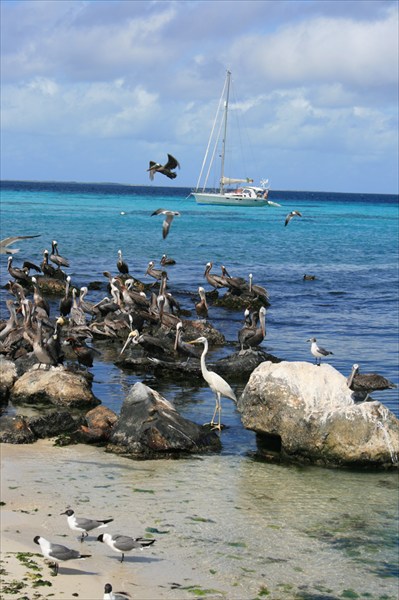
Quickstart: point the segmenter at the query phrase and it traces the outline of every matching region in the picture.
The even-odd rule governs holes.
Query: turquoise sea
[[[57,239],[60,253],[71,261],[68,271],[76,288],[102,280],[104,289],[89,292],[87,300],[97,301],[106,294],[103,270],[116,274],[117,253],[120,248],[133,276],[149,284],[152,280],[144,275],[150,259],[158,264],[163,253],[176,259],[176,265],[168,267],[169,287],[184,308],[193,312],[199,285],[211,290],[204,277],[205,264],[212,260],[216,274],[224,264],[232,276],[246,277],[253,272],[254,282],[268,288],[271,304],[267,312],[267,335],[262,347],[267,351],[286,360],[312,360],[306,340],[312,336],[333,353],[328,362],[347,376],[353,363],[359,363],[363,372],[377,372],[398,384],[398,343],[399,317],[398,286],[399,209],[397,195],[343,194],[314,192],[270,191],[270,198],[282,207],[245,208],[197,205],[186,188],[127,186],[123,185],[2,181],[1,186],[1,236],[40,234],[40,237],[13,245],[21,250],[13,259],[17,267],[25,260],[41,263],[43,249],[51,249],[51,240]],[[257,459],[255,434],[245,431],[231,401],[223,399],[223,421],[228,427],[222,434],[223,449],[220,458],[232,466],[225,477],[234,478],[246,473],[246,492],[240,483],[240,495],[251,494],[260,512],[264,487],[274,486],[278,505],[278,523],[284,527],[284,540],[292,527],[289,555],[295,554],[295,536],[297,531],[325,547],[320,563],[314,555],[314,570],[306,575],[306,596],[280,589],[271,598],[397,598],[398,574],[398,497],[396,476],[391,473],[355,472],[270,465]],[[124,373],[114,365],[113,349],[103,353],[92,369],[95,394],[117,413],[131,384],[142,380],[173,402],[183,415],[200,423],[209,419],[215,400],[207,385],[196,387],[157,380],[150,374]],[[243,314],[212,307],[209,319],[226,337],[227,345],[213,353],[212,359],[234,351]],[[331,581],[318,586],[333,556],[354,578],[334,587]],[[162,238],[162,216],[150,216],[159,207],[179,211],[166,240]],[[0,317],[6,317],[7,256],[2,255],[1,260]],[[381,392],[373,395],[399,416],[398,389]],[[303,213],[284,227],[285,215],[295,209]],[[258,534],[267,543],[268,531],[259,517]],[[300,575],[296,568],[295,593],[300,594]],[[304,281],[304,274],[316,275],[315,281]],[[254,567],[257,573],[265,567],[258,561]],[[350,590],[359,595],[343,595],[345,590]],[[273,530],[273,541],[278,544],[278,535]],[[272,560],[266,570],[273,571]],[[244,580],[252,575],[242,572]],[[256,552],[261,552],[257,539]],[[327,498],[335,498],[331,506]]]

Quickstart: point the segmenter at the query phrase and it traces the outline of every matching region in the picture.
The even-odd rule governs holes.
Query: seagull
[[[139,537],[134,539],[128,536],[122,535],[111,535],[106,533],[98,536],[97,541],[103,542],[107,544],[110,548],[122,554],[121,561],[119,562],[123,562],[125,553],[134,549],[142,549],[151,545],[157,540],[153,539],[148,539]]]
[[[376,373],[364,374],[359,373],[359,364],[354,364],[350,375],[347,380],[348,387],[353,391],[363,395],[363,399],[367,400],[370,393],[381,390],[397,388],[397,385],[388,380],[384,377]]]
[[[167,153],[168,159],[167,164],[162,165],[151,160],[149,164],[149,169],[146,170],[149,171],[150,179],[153,180],[156,172],[162,173],[169,178],[173,180],[177,176],[173,169],[180,168],[179,162],[171,155]]]
[[[321,357],[322,358],[328,355],[333,355],[333,352],[331,352],[317,345],[317,343],[316,338],[312,338],[307,340],[307,342],[311,342],[311,349],[310,349],[313,356],[315,357],[316,361],[316,365],[320,366],[321,361]]]
[[[59,544],[55,544],[51,542],[40,536],[35,536],[33,540],[36,544],[40,545],[41,551],[44,557],[54,563],[55,572],[57,575],[59,567],[59,563],[65,561],[73,559],[81,559],[90,558],[92,555],[82,555],[79,551],[67,548],[67,547]]]
[[[180,216],[180,213],[176,211],[171,211],[166,209],[160,208],[159,208],[150,215],[152,216],[161,214],[165,214],[165,219],[163,223],[163,228],[162,230],[163,234],[163,238],[164,240],[167,236],[169,232],[170,227],[174,217],[176,216]]]
[[[303,217],[302,216],[302,215],[299,211],[293,210],[295,211],[291,211],[286,217],[285,222],[285,226],[287,226],[291,219],[295,216]]]
[[[132,596],[126,592],[113,592],[112,590],[112,586],[110,583],[106,583],[104,587],[104,593],[103,600],[127,600]]]
[[[80,518],[76,517],[75,513],[72,509],[68,509],[60,515],[67,515],[67,519],[68,525],[71,530],[81,532],[81,542],[83,542],[84,538],[88,536],[88,532],[94,529],[99,528],[107,527],[107,524],[113,521],[112,517],[109,519],[93,520],[95,519]]]
[[[11,249],[7,248],[14,243],[19,240],[35,238],[40,236],[40,234],[36,235],[18,236],[16,236],[9,237],[0,241],[0,254],[14,254],[20,251],[18,250],[20,249]]]

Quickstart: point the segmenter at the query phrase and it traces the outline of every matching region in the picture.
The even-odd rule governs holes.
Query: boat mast
[[[222,147],[221,164],[220,192],[221,194],[223,193],[224,185],[223,181],[224,177],[225,152],[226,145],[227,125],[228,108],[229,100],[230,84],[231,72],[227,71],[226,79],[227,83],[227,87],[225,104],[224,119],[224,127]]]

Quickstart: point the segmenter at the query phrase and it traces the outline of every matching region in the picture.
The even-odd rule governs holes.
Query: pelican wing
[[[177,167],[180,168],[180,164],[179,163],[172,155],[168,154],[168,160],[166,164],[164,165],[165,169],[171,170],[177,168]]]

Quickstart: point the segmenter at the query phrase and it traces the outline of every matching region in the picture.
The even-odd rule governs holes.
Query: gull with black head
[[[68,509],[60,515],[67,515],[67,521],[69,528],[73,531],[78,531],[81,535],[81,542],[83,542],[84,538],[88,536],[88,532],[98,528],[108,527],[108,523],[113,522],[113,518],[107,519],[92,519],[80,517],[76,517],[74,510]]]

